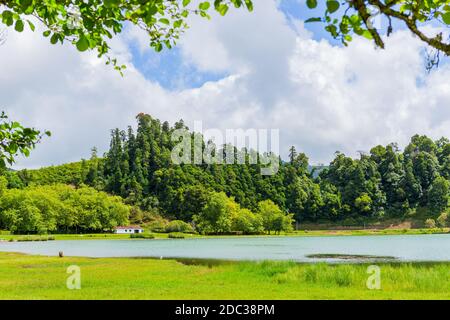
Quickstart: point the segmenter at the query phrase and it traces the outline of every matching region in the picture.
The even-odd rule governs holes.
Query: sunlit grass
[[[316,264],[299,264],[292,262],[265,261],[261,262],[244,262],[211,266],[203,265],[185,265],[174,260],[137,259],[123,258],[102,258],[98,259],[67,257],[63,258],[34,256],[12,253],[0,253],[0,299],[7,299],[450,299],[450,263],[418,264],[379,264],[381,272],[381,290],[370,290],[365,286],[368,276],[366,264],[346,264],[330,265],[322,263]],[[69,265],[78,265],[81,269],[82,290],[66,289],[67,269]]]

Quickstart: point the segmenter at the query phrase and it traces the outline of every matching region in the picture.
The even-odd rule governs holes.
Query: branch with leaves
[[[433,36],[426,35],[419,27],[428,24],[437,24],[443,27],[450,27],[450,0],[444,0],[350,0],[344,1],[330,0],[326,0],[326,9],[323,16],[308,19],[307,22],[322,22],[326,24],[325,28],[335,39],[339,39],[346,46],[352,39],[353,35],[363,36],[374,41],[375,45],[380,48],[384,48],[385,44],[381,36],[383,30],[379,30],[373,27],[372,22],[375,17],[384,17],[387,21],[386,33],[388,36],[393,32],[392,21],[395,20],[401,23],[422,41],[426,43],[429,47],[450,56],[450,44],[449,40],[445,38],[442,32],[438,32]],[[308,8],[313,9],[318,7],[318,0],[306,0]]]
[[[22,32],[27,24],[32,31],[36,29],[33,21],[39,20],[46,29],[42,34],[50,39],[51,44],[69,42],[76,46],[79,51],[96,50],[99,57],[106,56],[108,63],[112,63],[115,69],[121,72],[126,67],[118,64],[116,60],[109,57],[108,53],[110,49],[109,42],[114,36],[122,32],[126,22],[130,23],[144,30],[149,35],[149,45],[159,52],[165,47],[172,48],[176,43],[180,36],[188,27],[186,20],[190,14],[196,14],[209,19],[208,11],[212,7],[222,15],[226,14],[230,7],[240,8],[245,6],[250,12],[253,8],[252,0],[224,0],[204,1],[195,5],[189,0],[155,0],[151,1],[133,0],[0,0],[0,21],[7,26],[13,26],[16,31]]]
[[[28,157],[31,150],[35,148],[36,144],[40,142],[43,136],[50,136],[51,134],[48,130],[43,133],[37,129],[24,127],[19,123],[15,121],[8,121],[8,118],[3,111],[0,116],[0,168],[4,169],[7,164],[11,165],[15,162],[15,158],[20,154]]]

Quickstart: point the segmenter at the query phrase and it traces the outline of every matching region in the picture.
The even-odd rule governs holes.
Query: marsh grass
[[[15,241],[20,242],[39,241],[50,241],[55,240],[55,238],[54,236],[36,235],[29,235],[27,236],[23,236],[15,238],[10,238],[9,241],[11,242]]]

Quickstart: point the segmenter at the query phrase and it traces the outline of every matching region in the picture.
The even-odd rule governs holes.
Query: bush
[[[437,225],[442,228],[445,228],[447,226],[448,220],[448,214],[444,212],[437,218]]]
[[[174,233],[169,233],[168,237],[172,239],[184,239],[185,237],[186,236],[182,233],[172,232]]]
[[[169,222],[165,228],[165,231],[169,233],[175,232],[188,233],[192,233],[194,232],[193,227],[189,224],[183,221],[179,220],[174,220],[170,222]]]
[[[139,233],[135,234],[130,234],[130,238],[135,239],[153,239],[156,237],[152,234],[146,233]]]
[[[11,242],[16,241],[20,242],[39,241],[48,241],[55,240],[55,237],[53,236],[35,236],[29,235],[31,236],[26,236],[20,237],[15,240],[12,237],[9,241]]]
[[[436,227],[436,223],[434,219],[429,218],[429,220],[428,218],[425,222],[425,225],[426,227],[431,229]]]
[[[162,233],[166,232],[166,226],[167,226],[169,222],[166,220],[162,218],[158,218],[160,219],[155,219],[155,220],[150,222],[146,225],[151,232]]]
[[[342,225],[345,226],[355,226],[357,225],[357,221],[353,218],[346,218],[342,221]]]

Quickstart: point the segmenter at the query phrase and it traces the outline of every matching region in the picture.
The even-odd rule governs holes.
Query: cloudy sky
[[[212,20],[193,18],[189,29],[176,49],[158,55],[148,48],[145,35],[131,27],[113,43],[115,54],[128,67],[123,78],[92,54],[79,53],[71,46],[51,45],[37,33],[8,31],[6,41],[0,48],[0,106],[10,117],[27,125],[52,131],[53,137],[45,139],[27,159],[20,159],[15,168],[33,168],[88,158],[91,147],[96,146],[102,153],[108,149],[109,130],[116,127],[123,128],[135,123],[136,114],[143,112],[172,123],[182,118],[189,124],[202,119],[205,128],[279,128],[281,152],[284,157],[290,144],[308,154],[312,163],[327,163],[338,149],[353,157],[359,149],[368,151],[371,146],[397,141],[403,147],[414,133],[426,134],[434,138],[450,135],[450,68],[446,63],[428,75],[425,70],[422,45],[404,30],[397,30],[387,41],[387,50],[375,50],[372,43],[364,39],[355,39],[349,47],[343,47],[326,36],[319,25],[304,25],[302,21],[311,14],[300,0],[257,0],[254,12],[232,11],[225,17],[213,16]]]

